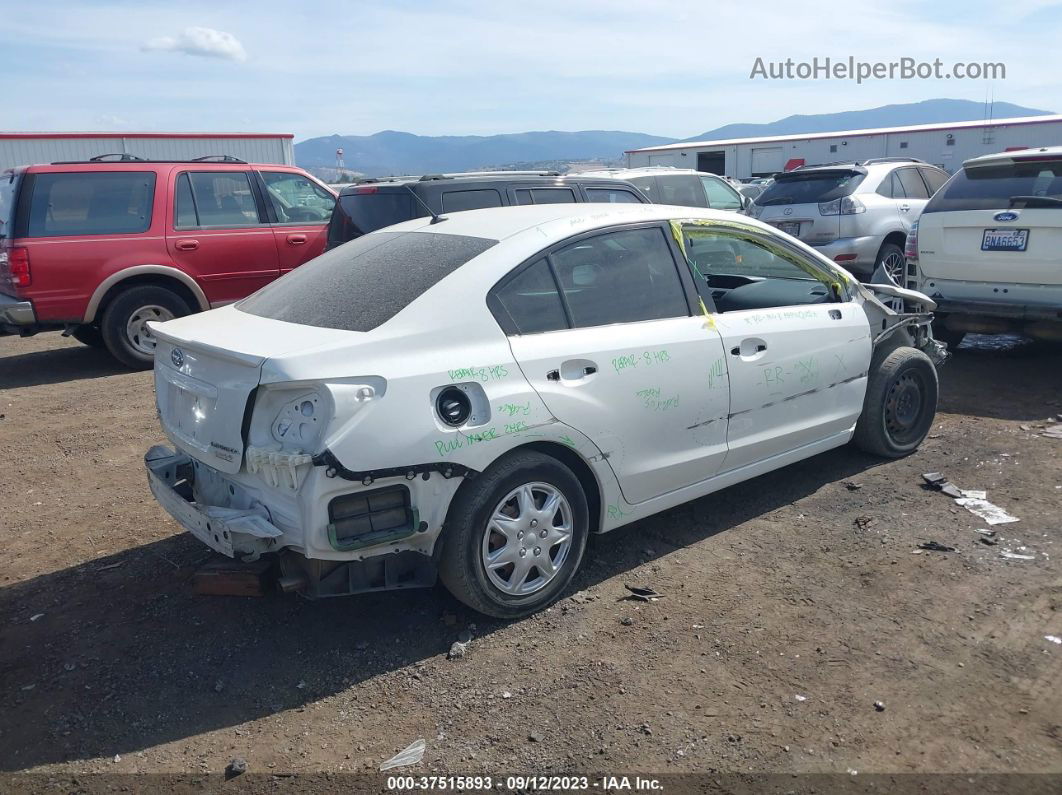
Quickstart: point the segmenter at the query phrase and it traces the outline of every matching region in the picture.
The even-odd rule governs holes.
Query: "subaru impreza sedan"
[[[866,287],[813,249],[759,221],[713,210],[659,205],[550,205],[469,211],[411,221],[360,237],[319,257],[235,305],[155,325],[155,387],[160,421],[175,448],[153,447],[145,460],[151,490],[164,508],[203,543],[228,556],[278,555],[284,589],[318,597],[443,583],[460,601],[488,615],[514,618],[542,609],[560,596],[580,565],[588,538],[852,441],[870,453],[895,458],[916,450],[934,420],[941,346],[930,335],[932,300],[899,287]],[[875,298],[872,288],[901,299],[911,311],[898,313]]]

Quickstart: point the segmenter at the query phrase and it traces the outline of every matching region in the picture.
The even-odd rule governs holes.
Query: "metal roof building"
[[[128,154],[151,160],[186,160],[211,155],[229,155],[250,162],[294,165],[293,135],[289,133],[181,133],[25,132],[21,133],[0,133],[0,171],[14,166],[68,160],[86,160],[102,154]]]
[[[972,157],[1009,150],[1062,144],[1062,115],[1037,116],[804,134],[677,143],[631,150],[626,153],[629,167],[668,166],[693,169],[739,178],[765,176],[806,165],[884,157],[913,157],[941,167],[950,172],[957,170],[963,161]]]

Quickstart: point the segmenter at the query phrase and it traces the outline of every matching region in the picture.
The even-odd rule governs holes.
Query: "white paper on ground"
[[[426,747],[426,741],[422,739],[416,741],[390,759],[381,764],[379,769],[382,771],[397,767],[401,767],[414,764],[420,762],[424,755]]]
[[[993,525],[1009,523],[1020,521],[1019,517],[1014,517],[994,504],[984,499],[969,497],[955,499],[956,503],[966,508],[967,510],[985,520],[988,524]]]

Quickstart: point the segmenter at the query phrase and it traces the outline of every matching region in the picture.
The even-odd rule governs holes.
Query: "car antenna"
[[[418,196],[408,183],[404,185],[404,186],[415,200],[428,212],[432,219],[430,223],[433,225],[439,222],[447,220],[447,217],[438,214],[423,200]]]

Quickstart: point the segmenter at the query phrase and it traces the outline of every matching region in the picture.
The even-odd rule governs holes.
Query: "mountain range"
[[[913,103],[888,105],[870,109],[811,115],[793,115],[767,124],[730,123],[683,140],[635,132],[594,130],[574,132],[543,131],[485,136],[420,136],[411,133],[387,130],[366,136],[333,135],[309,139],[295,145],[295,160],[301,167],[317,170],[331,170],[336,168],[336,149],[344,149],[344,169],[369,175],[410,174],[476,170],[516,164],[526,167],[575,161],[621,162],[624,150],[676,142],[823,132],[880,127],[976,120],[988,117],[985,103],[954,99],[934,99]],[[997,101],[991,107],[992,118],[1043,115],[1053,112]]]

